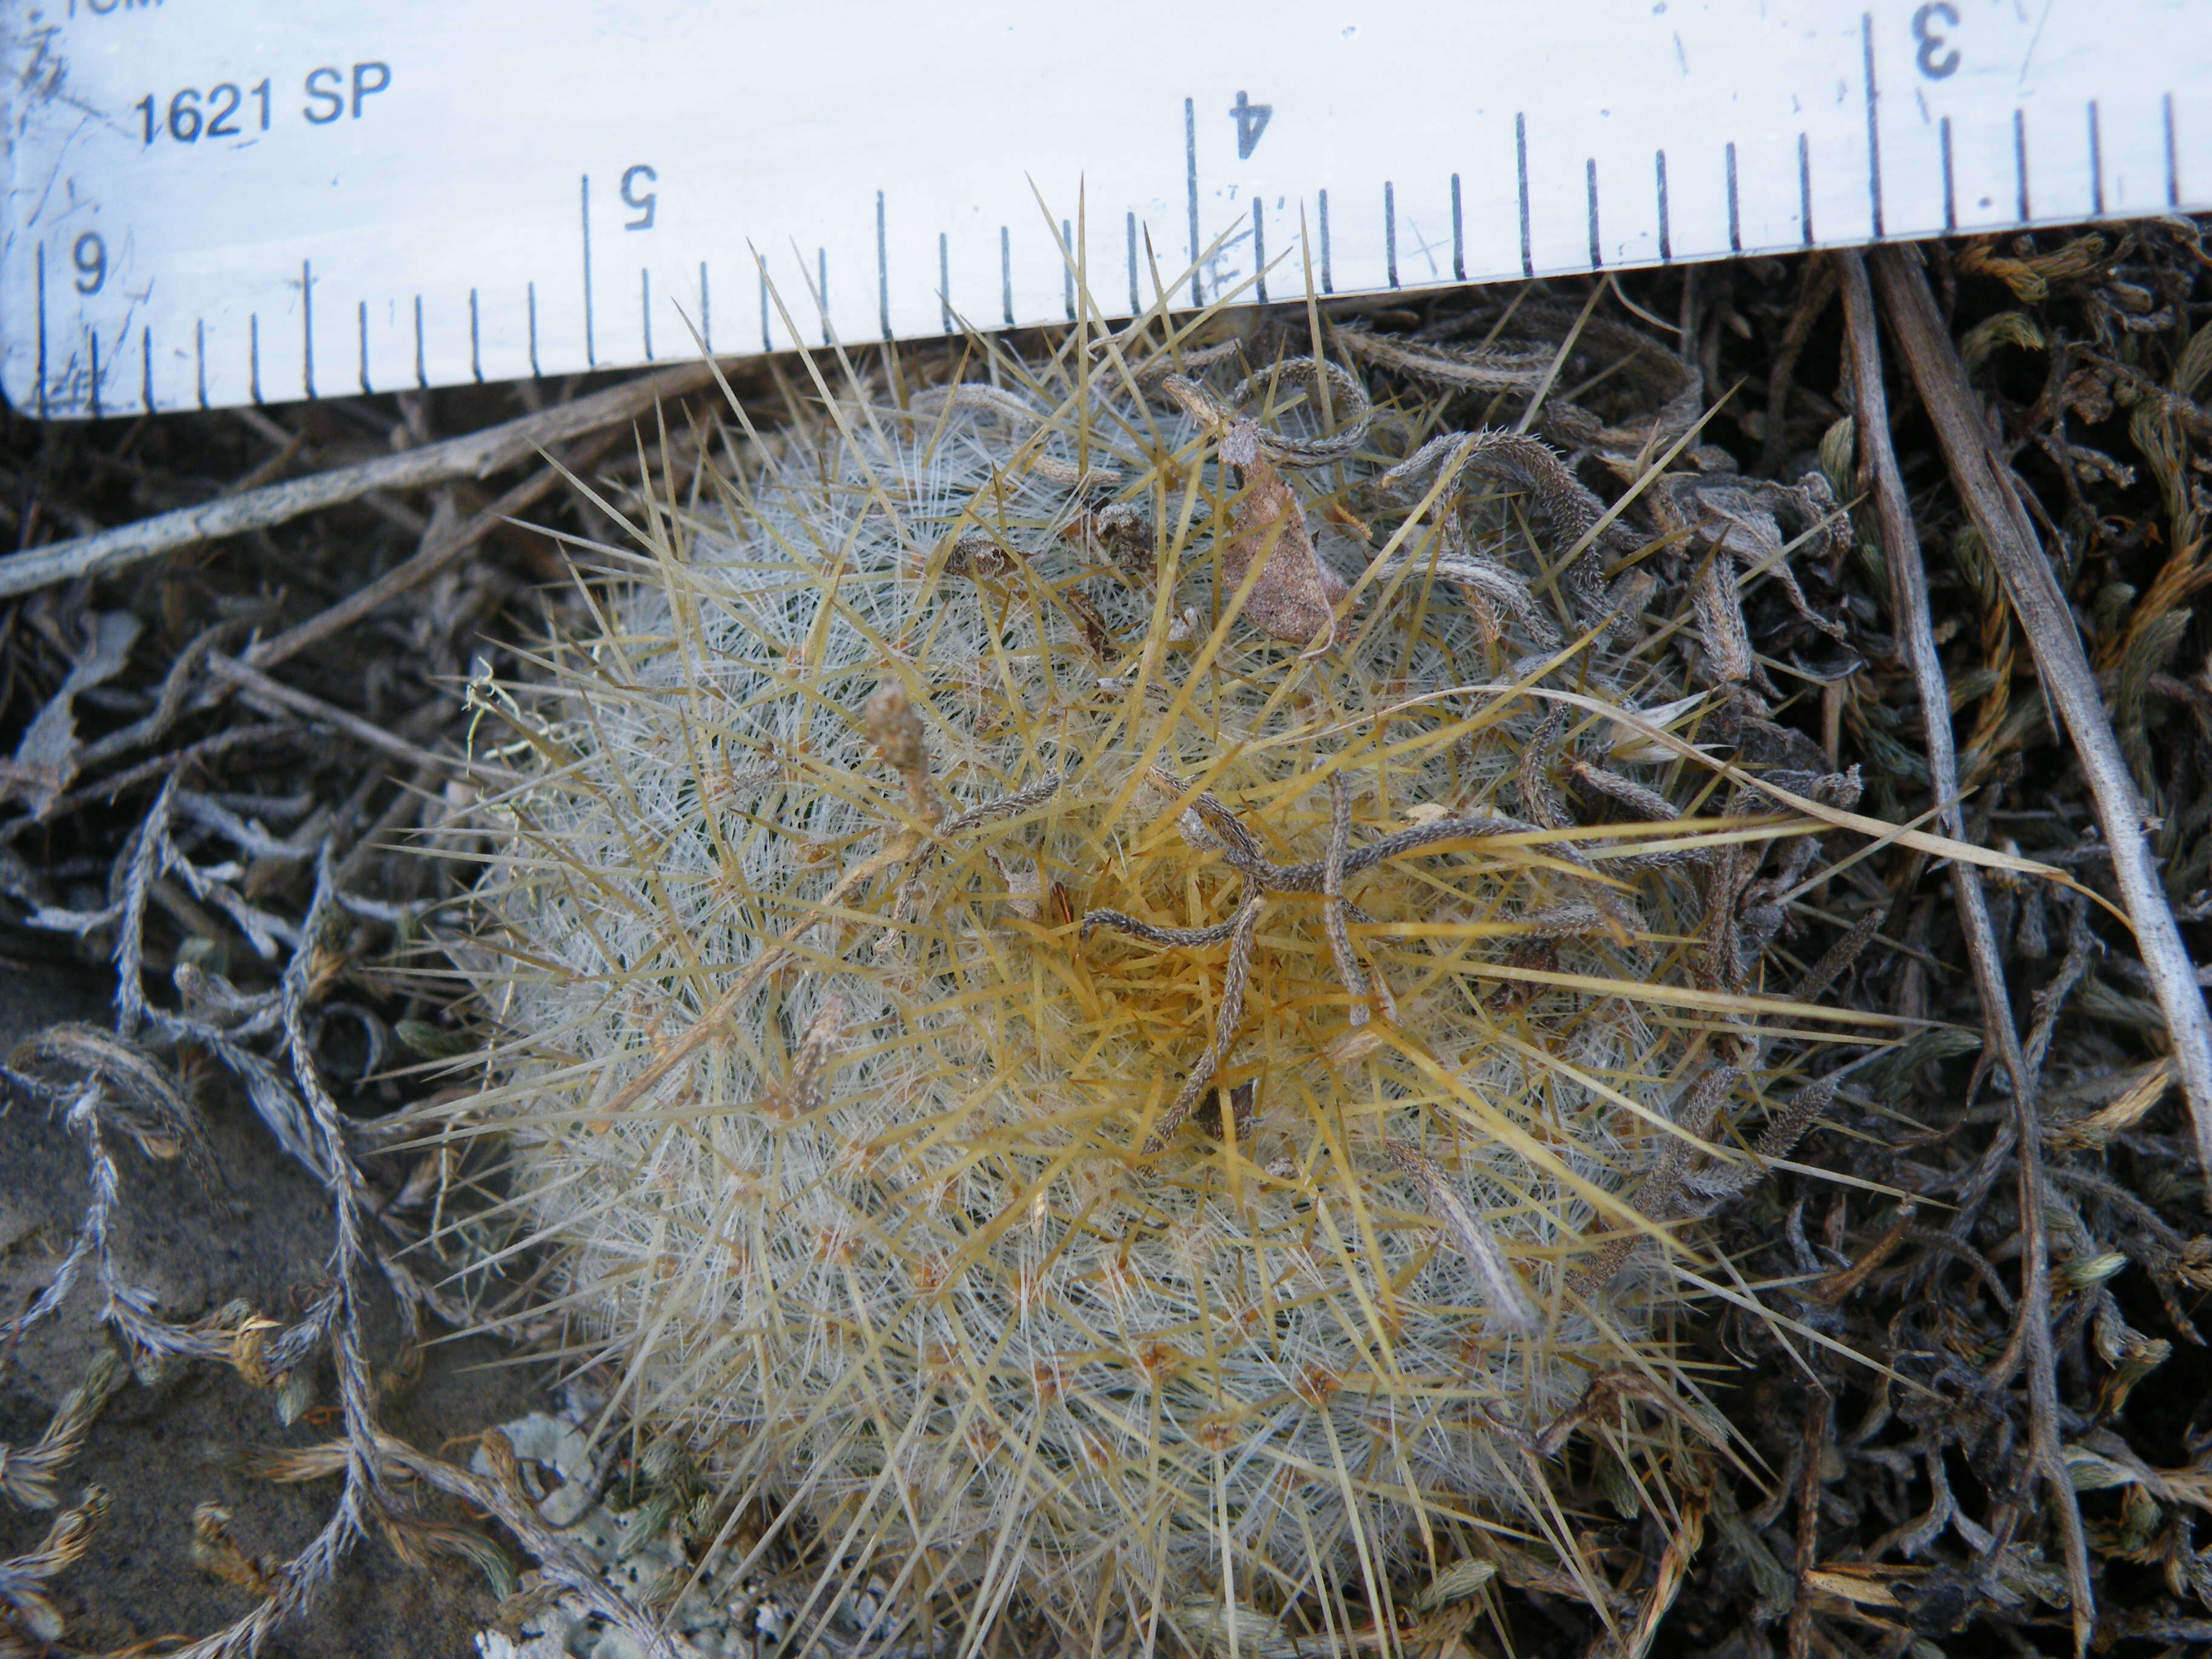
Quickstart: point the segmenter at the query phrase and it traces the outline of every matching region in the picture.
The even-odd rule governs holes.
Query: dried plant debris
[[[0,1447],[0,1510],[64,1503],[70,1463],[108,1430],[99,1410],[127,1376],[158,1388],[195,1364],[226,1367],[265,1395],[266,1431],[329,1419],[342,1425],[352,1451],[337,1462],[327,1524],[289,1559],[261,1559],[234,1543],[258,1528],[211,1508],[173,1537],[131,1538],[124,1550],[200,1564],[249,1598],[228,1626],[194,1632],[193,1655],[246,1653],[316,1601],[359,1540],[379,1537],[406,1560],[493,1547],[392,1487],[375,1449],[378,1413],[423,1367],[423,1315],[458,1321],[461,1308],[410,1259],[464,1170],[457,1160],[396,1158],[375,1115],[403,1098],[396,1029],[454,1036],[435,1003],[398,985],[390,958],[430,923],[440,878],[394,840],[471,785],[461,702],[435,680],[463,678],[472,621],[516,584],[487,565],[422,596],[398,672],[387,635],[313,660],[317,695],[270,678],[301,635],[254,642],[254,628],[290,619],[252,572],[227,592],[222,567],[184,568],[115,593],[47,590],[0,613],[0,687],[11,726],[0,769],[0,902],[8,974],[71,980],[95,963],[112,976],[113,1018],[29,1029],[2,1054],[12,1109],[48,1112],[76,1146],[88,1202],[74,1226],[8,1238],[10,1250],[46,1253],[25,1302],[0,1311],[0,1374],[68,1326],[61,1352],[89,1339],[101,1357],[46,1426]],[[189,1231],[146,1172],[172,1164],[236,1232],[197,1241],[217,1261],[256,1242],[265,1219],[243,1209],[267,1180],[236,1169],[237,1137],[210,1134],[210,1106],[230,1097],[258,1119],[266,1156],[304,1170],[331,1198],[321,1273],[271,1304],[171,1305],[133,1270],[141,1230]],[[87,1628],[174,1635],[176,1611],[137,1604],[96,1607],[88,1626],[70,1613],[74,1585],[106,1583],[100,1499],[87,1497],[34,1553],[0,1565],[0,1649],[58,1652]],[[351,586],[372,539],[327,519],[278,559],[283,582]],[[76,445],[79,429],[51,428],[26,453],[34,489],[54,489],[53,458]],[[137,454],[103,458],[108,478],[175,454],[155,422]],[[313,452],[342,458],[349,442],[326,428],[285,444],[279,466]],[[397,1315],[398,1348],[368,1342],[367,1304],[382,1297]],[[393,499],[378,504],[390,527],[434,528]],[[9,1175],[73,1184],[61,1170]],[[231,446],[209,441],[196,459],[214,462]],[[391,454],[388,428],[376,428],[372,452]],[[452,546],[447,511],[431,551]]]
[[[125,1378],[128,1371],[112,1349],[98,1350],[84,1380],[66,1396],[38,1443],[24,1447],[0,1446],[0,1492],[26,1508],[53,1509],[58,1501],[56,1480],[59,1470],[79,1451],[94,1420]]]
[[[57,1516],[40,1545],[31,1553],[0,1562],[0,1654],[27,1656],[48,1653],[66,1632],[66,1622],[52,1595],[49,1581],[83,1556],[91,1545],[111,1501],[108,1492],[96,1486],[84,1490],[77,1504]]]
[[[14,1097],[67,1128],[91,1198],[39,1294],[0,1315],[1,1356],[92,1297],[113,1350],[0,1452],[0,1648],[66,1651],[106,1536],[80,1467],[126,1376],[217,1364],[266,1392],[270,1419],[336,1437],[257,1466],[331,1495],[329,1527],[289,1560],[230,1498],[167,1540],[250,1610],[189,1651],[251,1651],[369,1539],[410,1563],[456,1556],[505,1602],[487,1652],[954,1653],[983,1639],[1101,1652],[1826,1655],[2176,1650],[2212,1637],[2203,1324],[2212,1246],[2181,1069],[2023,625],[1899,369],[1886,432],[1911,506],[1957,751],[1955,796],[1939,800],[1847,371],[1836,267],[1813,258],[1137,323],[748,372],[738,393],[617,441],[560,402],[525,418],[562,447],[483,490],[434,467],[315,517],[264,513],[217,553],[40,591],[0,614],[0,943],[15,973],[90,960],[113,975],[113,1018],[30,1032],[5,1059]],[[2186,221],[1929,249],[1943,319],[2075,621],[2187,939],[2212,961],[2212,255]],[[51,431],[13,422],[0,521],[23,547],[380,457],[517,410],[495,390]],[[161,1306],[114,1249],[157,1165],[224,1200],[241,1185],[210,1116],[215,1077],[235,1079],[267,1145],[331,1194],[332,1272],[297,1305]],[[592,1378],[596,1395],[434,1457],[379,1425],[424,1352],[369,1352],[358,1319],[373,1285],[418,1322],[486,1322]],[[702,1322],[702,1251],[796,1251],[760,1294],[814,1321],[791,1376],[844,1355],[854,1382],[803,1447],[678,1410],[744,1369]],[[541,904],[585,866],[619,902],[552,1048],[517,1047],[518,1018],[574,937],[534,923],[475,933],[452,902],[471,878]],[[924,1050],[1027,1113],[902,1139],[850,1130],[856,1094],[929,1089]],[[1979,869],[2032,1100],[1985,1036],[1946,861]],[[534,1144],[564,1147],[580,1196],[645,1189],[635,1208],[558,1214],[513,1186]],[[551,778],[659,823],[700,828],[591,845],[538,793]],[[1153,1318],[1160,1289],[1276,1260],[1250,1291]],[[2031,1459],[2051,1429],[2086,1540],[2080,1560]],[[1024,1576],[1081,1513],[1152,1517]],[[777,1192],[810,1218],[781,1243],[731,1229]],[[1084,1077],[1053,1033],[1122,1013]],[[684,1210],[688,1149],[712,1142],[715,1206]],[[775,521],[782,538],[749,565],[724,560],[730,526]],[[851,534],[815,538],[780,514],[806,494]],[[425,961],[458,962],[482,994],[454,1011]],[[1162,1563],[1152,1580],[1101,1599],[1109,1558]],[[1352,1103],[1324,1157],[1297,1140],[1327,1102]],[[1031,1339],[1079,1301],[1091,1346]],[[1122,1242],[1079,1284],[1054,1279],[1098,1237]],[[2036,1404],[2031,1352],[2048,1338],[2056,1397]],[[1419,1346],[1442,1309],[1467,1351]]]
[[[932,1659],[956,1651],[952,1633],[942,1626],[924,1626],[898,1615],[888,1583],[878,1574],[832,1596],[814,1593],[819,1573],[786,1540],[762,1540],[759,1527],[740,1517],[734,1526],[689,1460],[663,1442],[630,1460],[592,1455],[586,1431],[605,1402],[572,1388],[558,1416],[539,1413],[499,1425],[471,1458],[475,1474],[515,1481],[562,1540],[595,1565],[604,1586],[629,1601],[661,1609],[662,1629],[679,1653],[715,1658],[804,1651]],[[564,1593],[533,1571],[524,1575],[502,1609],[501,1623],[478,1634],[476,1644],[487,1659],[632,1659],[647,1650],[633,1632],[574,1593]],[[495,1435],[509,1450],[495,1455]]]

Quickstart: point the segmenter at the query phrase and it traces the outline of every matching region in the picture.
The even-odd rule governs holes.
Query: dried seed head
[[[881,759],[899,774],[917,811],[926,817],[935,817],[934,793],[930,778],[930,762],[925,726],[904,688],[895,680],[886,679],[866,701],[862,708],[862,724]]]

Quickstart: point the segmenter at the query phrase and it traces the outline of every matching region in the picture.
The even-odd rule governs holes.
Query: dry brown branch
[[[1961,362],[1942,323],[1917,258],[1903,249],[1883,249],[1873,260],[1888,314],[1922,400],[1930,415],[1958,489],[2031,644],[2045,688],[2065,724],[2093,794],[2120,892],[2167,1027],[2186,1091],[2201,1163],[2212,1177],[2212,1019],[2155,866],[2143,809],[2069,608],[2027,516],[1995,454]]]
[[[148,781],[208,763],[228,752],[284,739],[302,729],[296,721],[232,726],[198,741],[77,788],[55,800],[48,817],[58,818],[94,801],[112,802],[125,791]]]
[[[2024,1289],[2015,1316],[2016,1342],[2024,1340],[2029,1377],[2032,1457],[2051,1489],[2065,1543],[2077,1652],[2086,1652],[2095,1620],[2086,1538],[2059,1442],[2056,1361],[2051,1328],[2051,1276],[2035,1076],[2027,1062],[2013,1015],[1997,942],[1979,874],[1972,866],[1954,861],[1951,867],[1954,890],[1982,1006],[1986,1042],[1999,1055],[2010,1079],[2019,1152]],[[1930,615],[1926,567],[1892,443],[1872,290],[1861,255],[1847,250],[1834,256],[1843,288],[1852,386],[1864,465],[1869,471],[1889,579],[1892,615],[1921,703],[1931,790],[1939,803],[1937,822],[1946,833],[1964,839],[1949,693]]]
[[[482,431],[384,458],[256,489],[0,560],[0,598],[27,592],[56,581],[108,573],[174,550],[246,531],[277,525],[312,511],[360,498],[370,491],[416,488],[457,477],[486,477],[552,444],[631,419],[659,401],[695,392],[713,379],[712,363],[688,363]]]

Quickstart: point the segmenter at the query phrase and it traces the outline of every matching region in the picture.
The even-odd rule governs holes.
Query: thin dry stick
[[[2212,1179],[2212,1019],[2155,866],[2143,810],[2069,609],[2024,509],[1995,459],[1963,366],[1938,314],[1924,272],[1903,249],[1877,250],[1874,264],[1893,328],[1949,463],[1954,482],[2029,640],[2047,696],[2061,713],[2093,793],[2119,891],[2164,1018],[2186,1092],[2202,1165]]]
[[[2085,1652],[2094,1626],[2094,1607],[2085,1534],[2059,1441],[2055,1360],[2051,1332],[2051,1280],[2036,1078],[2023,1053],[1981,880],[1973,866],[1954,860],[1950,867],[1954,890],[1983,1010],[1985,1035],[2009,1075],[2018,1137],[2024,1284],[2015,1317],[2015,1348],[2024,1343],[2028,1365],[2032,1456],[2051,1491],[2065,1543],[2077,1651]],[[1914,678],[1921,705],[1932,792],[1939,802],[1937,824],[1946,835],[1965,839],[1948,689],[1933,629],[1925,567],[1891,437],[1873,295],[1863,261],[1855,250],[1833,255],[1842,287],[1860,451],[1871,479],[1898,635]]]
[[[265,704],[328,723],[369,747],[415,764],[511,781],[514,773],[458,755],[441,755],[409,742],[360,717],[284,684],[236,659],[219,653],[210,653],[207,664],[210,673],[239,687],[251,703]]]
[[[1808,1579],[1818,1554],[1820,1448],[1827,1437],[1832,1403],[1825,1390],[1818,1390],[1808,1406],[1804,1423],[1796,1504],[1796,1589],[1789,1621],[1787,1638],[1789,1659],[1808,1659],[1811,1649],[1814,1598]]]
[[[364,617],[403,592],[422,583],[461,558],[488,533],[549,493],[562,479],[561,469],[548,466],[533,474],[459,526],[443,533],[434,520],[416,553],[381,576],[313,617],[246,651],[243,659],[255,668],[268,669]],[[590,466],[617,442],[623,434],[604,434],[562,463],[572,471]]]
[[[584,1552],[567,1537],[546,1526],[516,1479],[483,1480],[378,1430],[374,1436],[374,1449],[389,1467],[404,1472],[477,1510],[495,1516],[523,1543],[547,1581],[581,1600],[593,1612],[626,1632],[648,1654],[666,1659],[677,1651],[667,1633],[609,1584]],[[496,1429],[487,1432],[483,1442],[496,1471],[514,1468],[514,1451]],[[303,1466],[301,1473],[276,1478],[306,1478],[309,1456],[335,1467],[342,1445],[291,1455]]]
[[[308,512],[361,497],[373,490],[411,489],[459,477],[486,477],[562,441],[634,418],[658,401],[688,394],[710,382],[714,368],[710,362],[681,365],[565,404],[461,437],[183,508],[128,525],[0,559],[0,598],[27,592],[54,582],[90,574],[102,574],[179,548],[283,522]]]

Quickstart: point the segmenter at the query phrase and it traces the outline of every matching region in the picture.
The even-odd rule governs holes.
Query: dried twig
[[[1924,272],[1907,250],[1882,249],[1873,261],[1889,316],[1922,400],[1930,415],[1960,495],[2030,641],[2045,690],[2065,723],[2094,799],[2118,887],[2167,1027],[2188,1098],[2201,1164],[2212,1179],[2212,1019],[2157,872],[2142,806],[2068,606],[2028,518],[1995,455],[1961,362],[1938,313]]]
[[[310,618],[246,651],[245,660],[256,668],[270,668],[368,615],[399,594],[426,581],[462,557],[489,532],[537,501],[562,481],[561,469],[546,466],[512,489],[464,523],[442,533],[434,519],[416,553],[381,576]],[[562,462],[570,471],[590,465],[615,445],[622,434],[610,434],[593,440]]]
[[[76,788],[56,799],[49,810],[49,818],[58,818],[95,801],[111,803],[123,792],[147,781],[200,766],[233,750],[289,739],[305,729],[295,721],[230,726],[198,741]],[[15,822],[27,826],[34,821],[27,817]]]
[[[2065,1544],[2077,1650],[2086,1652],[2095,1619],[2086,1538],[2059,1440],[2056,1368],[2051,1328],[2051,1275],[2035,1075],[2027,1063],[2013,1015],[1997,943],[1978,871],[1954,860],[1950,875],[1983,1010],[1985,1036],[2001,1058],[2010,1079],[2017,1135],[2024,1284],[2015,1317],[2015,1346],[2024,1342],[2029,1376],[2031,1456],[2051,1488]],[[1872,291],[1861,255],[1847,250],[1834,256],[1842,283],[1860,449],[1869,473],[1891,588],[1893,619],[1915,682],[1923,714],[1931,790],[1939,804],[1936,820],[1946,835],[1965,838],[1948,691],[1930,615],[1926,569],[1891,438]]]
[[[502,769],[459,756],[441,755],[414,744],[362,718],[283,684],[246,664],[221,653],[210,653],[208,664],[210,672],[249,693],[248,702],[276,705],[275,708],[301,714],[331,725],[367,746],[412,763],[457,772],[502,778],[512,776]]]
[[[714,371],[711,362],[690,362],[567,404],[461,437],[156,515],[141,521],[0,559],[0,597],[27,592],[56,581],[108,573],[182,547],[289,520],[311,511],[359,498],[373,490],[410,489],[454,478],[489,477],[546,446],[632,418],[662,399],[685,395],[710,382]]]

